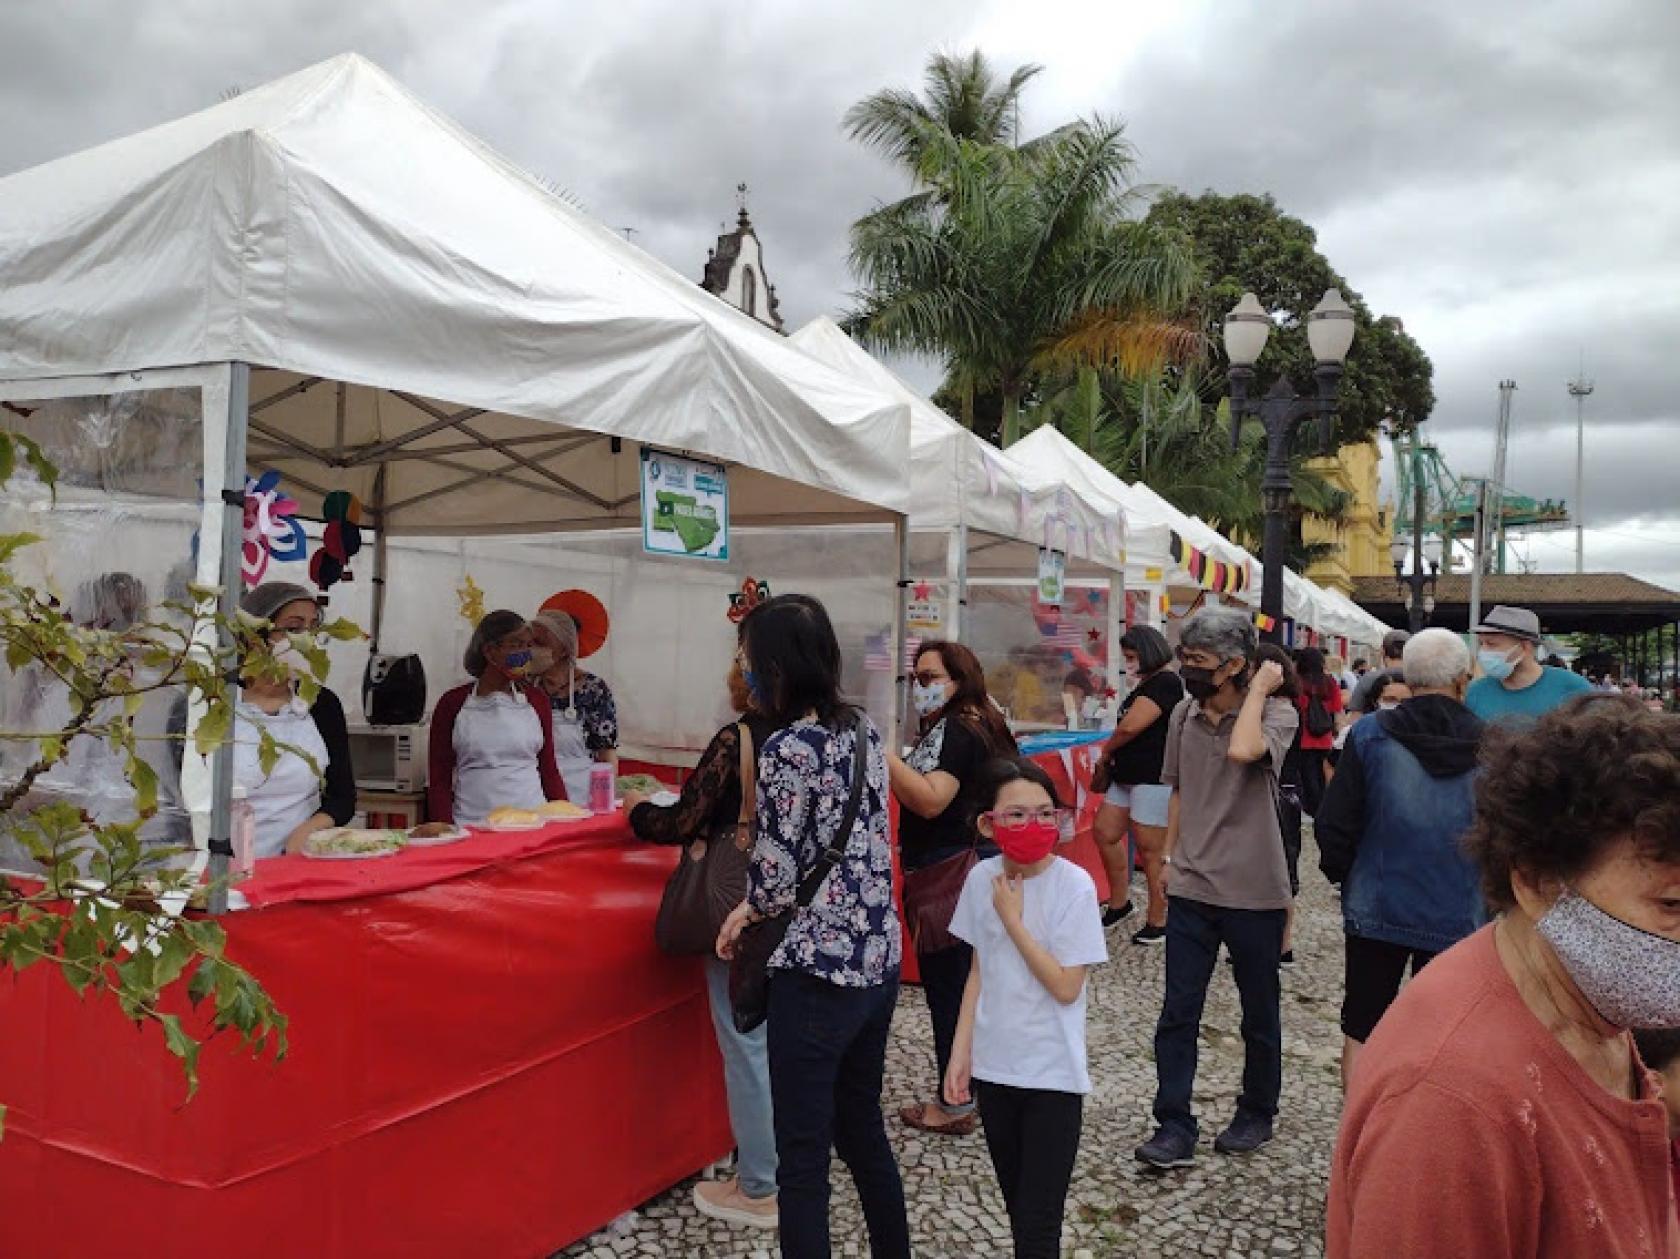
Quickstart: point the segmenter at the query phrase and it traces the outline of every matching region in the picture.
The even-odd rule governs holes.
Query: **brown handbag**
[[[697,839],[687,845],[664,890],[655,923],[655,940],[661,951],[674,955],[712,955],[724,919],[745,899],[754,837],[756,786],[752,737],[744,722],[739,724],[741,804],[737,821],[717,827],[709,837]]]
[[[904,872],[902,898],[906,925],[917,954],[931,954],[946,950],[964,942],[949,931],[958,901],[969,874],[979,861],[977,842],[967,851],[942,860],[922,869]]]

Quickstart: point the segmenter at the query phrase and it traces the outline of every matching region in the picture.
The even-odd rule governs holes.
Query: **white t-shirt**
[[[1031,972],[993,906],[993,880],[1004,872],[1001,856],[978,862],[966,881],[952,921],[951,932],[976,948],[981,985],[975,1025],[972,1074],[975,1079],[1016,1087],[1083,1094],[1091,1092],[1085,1040],[1086,989],[1071,1004],[1061,1004]],[[1023,881],[1023,922],[1028,933],[1063,966],[1092,966],[1109,960],[1094,883],[1084,869],[1059,857],[1047,869]]]

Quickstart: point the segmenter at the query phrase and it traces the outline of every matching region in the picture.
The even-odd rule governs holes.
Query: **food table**
[[[242,889],[254,909],[226,917],[230,956],[258,975],[290,1018],[291,1055],[281,1064],[253,1061],[228,1042],[205,1046],[199,1096],[183,1107],[183,1076],[155,1030],[137,1032],[109,1002],[78,1002],[58,976],[38,966],[0,984],[0,1097],[10,1108],[0,1151],[0,1253],[41,1255],[238,1253],[243,1256],[547,1256],[725,1154],[731,1145],[717,1053],[698,965],[658,954],[650,925],[676,850],[634,843],[618,816],[473,838],[381,859],[333,862],[286,856],[263,863]]]

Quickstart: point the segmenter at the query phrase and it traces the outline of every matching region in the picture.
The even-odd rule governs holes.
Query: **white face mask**
[[[528,674],[534,676],[547,673],[553,668],[557,661],[557,655],[549,650],[539,646],[532,649],[530,664],[526,667]]]
[[[1549,944],[1582,995],[1607,1023],[1619,1028],[1650,1030],[1680,1027],[1680,942],[1645,931],[1609,914],[1573,890],[1567,890],[1536,924],[1537,933]]]
[[[313,670],[302,649],[306,647],[313,649],[320,644],[319,634],[299,631],[285,634],[282,641],[271,647],[271,653],[276,661],[285,668],[293,681],[314,677]]]
[[[911,694],[912,703],[918,715],[925,718],[940,710],[948,701],[948,683],[943,682],[925,685],[918,682],[913,684]]]
[[[1380,711],[1392,711],[1396,709],[1400,706],[1399,701],[1384,700],[1379,702],[1377,706]]]

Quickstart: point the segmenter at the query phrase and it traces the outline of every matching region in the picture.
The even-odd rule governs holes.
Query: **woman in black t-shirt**
[[[899,836],[902,868],[907,872],[922,870],[977,847],[981,858],[995,854],[995,848],[977,837],[974,825],[982,767],[992,758],[1014,754],[1017,748],[1001,713],[989,700],[983,668],[971,650],[957,643],[926,642],[916,657],[912,698],[921,722],[921,736],[907,759],[889,756],[890,785],[901,805]],[[907,1125],[925,1131],[966,1136],[978,1126],[972,1103],[955,1108],[943,1102],[941,1085],[949,1062],[973,951],[967,944],[957,941],[934,952],[917,951],[918,967],[934,1030],[936,1065],[932,1101],[905,1106],[899,1116]]]
[[[1171,789],[1160,784],[1169,719],[1185,692],[1181,681],[1172,667],[1172,654],[1165,637],[1149,625],[1129,628],[1120,641],[1127,672],[1136,684],[1122,705],[1120,719],[1102,752],[1110,786],[1095,820],[1095,831],[1110,886],[1109,903],[1104,912],[1104,926],[1112,926],[1132,912],[1129,897],[1130,865],[1127,843],[1128,831],[1135,833],[1148,891],[1146,922],[1133,937],[1134,944],[1164,943],[1167,907],[1164,873],[1165,845]]]

